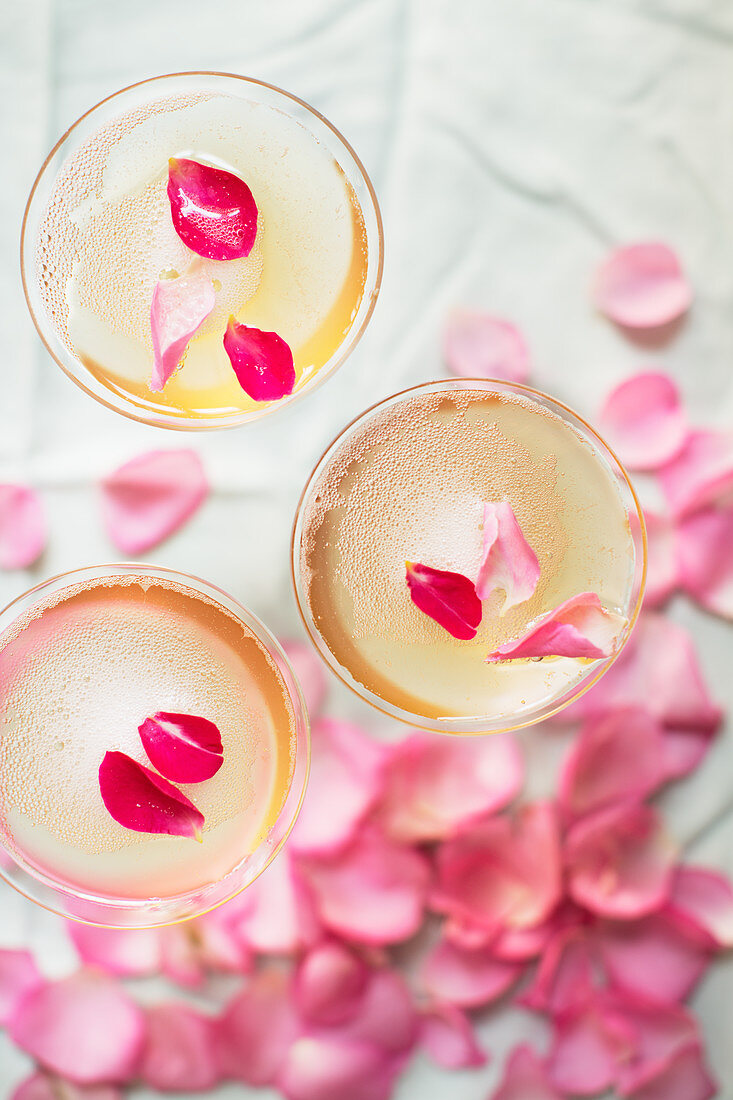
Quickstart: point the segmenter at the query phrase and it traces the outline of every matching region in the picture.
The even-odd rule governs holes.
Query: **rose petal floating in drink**
[[[211,278],[201,269],[186,275],[158,281],[153,294],[150,313],[154,360],[150,389],[155,392],[161,392],[181,361],[190,340],[213,310],[216,296]]]
[[[733,621],[733,504],[722,508],[708,507],[683,519],[676,531],[676,550],[682,588],[694,599],[708,610]]]
[[[682,406],[678,389],[670,377],[660,371],[649,371],[636,374],[617,385],[608,395],[599,413],[599,428],[625,465],[634,470],[654,470],[672,460],[683,449],[688,433],[687,416]]]
[[[274,401],[292,393],[295,383],[295,373],[292,353],[289,346],[278,334],[237,323],[235,317],[230,317],[223,342],[240,386],[255,401]]]
[[[507,1058],[504,1069],[504,1075],[498,1088],[488,1100],[563,1100],[562,1096],[555,1089],[551,1083],[544,1063],[532,1048],[525,1043],[512,1049]]]
[[[223,762],[223,753],[221,735],[217,726],[207,719],[187,714],[168,712],[159,712],[145,719],[138,729],[146,754],[157,771],[171,781],[181,783],[197,783],[209,779],[218,772]]]
[[[504,644],[485,658],[490,663],[506,660],[550,656],[579,657],[589,659],[598,659],[610,656],[613,652],[618,638],[627,621],[625,617],[603,608],[596,593],[587,592],[568,599],[543,617],[521,637]]]
[[[171,158],[169,162],[169,175],[167,189],[173,223],[177,233],[186,246],[199,255],[213,260],[226,261],[248,256],[254,244],[257,231],[257,207],[251,191],[242,179],[230,172],[191,160]]]
[[[44,550],[46,539],[46,522],[40,498],[37,493],[27,487],[13,484],[0,484],[0,568],[10,570],[26,568],[34,563]]]
[[[412,600],[420,610],[434,620],[456,639],[466,640],[474,638],[482,616],[482,607],[473,582],[461,574],[407,561],[406,566],[406,579]]]
[[[99,770],[99,786],[105,806],[113,818],[124,827],[134,831],[174,835],[200,840],[204,817],[191,801],[169,782],[122,752],[111,751],[106,753]]]
[[[669,246],[658,242],[644,242],[617,249],[605,260],[597,273],[594,290],[595,304],[602,313],[621,326],[637,329],[658,328],[675,320],[687,311],[692,301],[692,292],[676,255]]]
[[[484,503],[483,520],[483,552],[476,585],[476,592],[480,600],[486,600],[496,588],[502,590],[505,595],[500,614],[529,599],[535,591],[540,575],[540,567],[536,555],[525,539],[512,507],[507,501]]]
[[[493,378],[519,383],[526,381],[529,371],[529,351],[523,336],[516,327],[509,322],[482,312],[456,308],[449,316],[443,333],[443,350],[445,361],[453,374],[464,377]]]

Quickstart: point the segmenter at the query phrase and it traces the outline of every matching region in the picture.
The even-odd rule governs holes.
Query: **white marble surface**
[[[2,149],[0,307],[0,480],[27,479],[43,491],[52,528],[48,551],[32,572],[0,575],[0,604],[47,575],[115,556],[101,529],[94,485],[100,475],[137,451],[189,442],[119,418],[87,398],[50,362],[25,312],[16,259],[23,204],[41,159],[62,131],[89,105],[134,80],[167,71],[206,68],[242,72],[283,86],[314,104],[346,133],[371,172],[385,215],[386,263],[384,287],[371,328],[352,358],[326,386],[282,414],[241,430],[196,439],[214,485],[211,497],[193,523],[149,556],[152,561],[200,573],[233,593],[282,635],[295,630],[296,614],[288,576],[288,541],[293,509],[314,459],[347,419],[374,401],[411,383],[441,375],[438,330],[452,303],[482,305],[519,323],[532,345],[535,382],[591,417],[607,385],[641,365],[660,362],[678,379],[696,421],[721,424],[733,420],[733,7],[728,0],[269,0],[0,0],[0,145]],[[696,306],[678,338],[663,350],[636,348],[590,310],[588,276],[612,242],[659,237],[677,247],[696,287]],[[733,743],[725,732],[698,773],[663,798],[672,828],[696,859],[733,870]],[[479,1028],[495,1054],[493,1065],[479,1072],[447,1075],[418,1060],[397,1089],[400,1100],[484,1100],[497,1076],[503,1049],[520,1038],[544,1033],[525,1013],[504,1011],[487,1015]],[[733,961],[716,965],[696,998],[722,1098],[733,1097]],[[3,887],[0,891],[0,944],[31,943],[50,973],[63,973],[73,961],[59,924]],[[678,600],[671,613],[693,631],[715,697],[733,708],[730,628]],[[559,746],[536,730],[524,736],[534,789],[546,787]],[[26,1069],[25,1060],[0,1035],[0,1097],[8,1097]],[[343,705],[374,722],[356,700]],[[221,1097],[245,1095],[241,1087],[226,1087]]]

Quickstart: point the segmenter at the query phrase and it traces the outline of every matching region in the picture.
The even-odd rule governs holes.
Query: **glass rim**
[[[316,462],[301,493],[295,513],[291,536],[291,577],[300,619],[318,653],[334,674],[357,696],[383,714],[416,728],[449,735],[478,736],[494,733],[505,733],[533,726],[559,713],[593,687],[621,655],[631,637],[642,606],[648,566],[648,541],[643,509],[627,472],[615,452],[589,423],[569,406],[545,392],[525,384],[496,379],[462,377],[427,381],[401,390],[374,403],[347,423],[326,447]],[[576,424],[606,461],[610,460],[611,471],[619,478],[623,491],[628,493],[638,524],[638,537],[632,528],[631,537],[635,552],[634,570],[630,599],[631,607],[622,639],[614,652],[586,675],[579,683],[532,715],[505,721],[477,716],[431,719],[391,703],[355,680],[346,667],[339,663],[315,626],[302,585],[299,558],[305,508],[319,476],[353,430],[382,410],[423,391],[461,390],[476,389],[524,396],[560,414],[563,421],[576,431]],[[632,514],[628,501],[624,501],[627,513]]]
[[[231,429],[256,421],[289,406],[302,397],[315,391],[345,362],[362,338],[374,311],[381,287],[384,264],[384,235],[382,215],[373,184],[362,161],[350,143],[333,123],[307,101],[271,83],[240,74],[215,70],[185,70],[145,78],[128,85],[106,96],[90,107],[67,128],[46,156],[34,180],[25,206],[20,233],[20,271],[26,305],[40,339],[53,360],[70,380],[89,396],[108,409],[136,422],[179,432],[201,432]],[[56,157],[81,125],[102,108],[117,98],[146,86],[185,78],[207,78],[225,81],[233,80],[282,97],[307,113],[326,129],[351,159],[364,186],[376,227],[373,243],[367,235],[367,262],[365,287],[355,320],[331,358],[316,373],[314,378],[288,396],[263,408],[217,417],[196,418],[143,410],[122,394],[118,396],[101,382],[97,390],[81,372],[82,365],[74,353],[64,348],[71,362],[66,364],[51,344],[53,326],[48,318],[40,316],[32,301],[30,267],[36,240],[28,241],[31,214],[38,191]],[[372,263],[372,246],[376,244],[376,261]],[[370,269],[374,273],[370,286]]]
[[[279,830],[272,846],[251,875],[238,882],[244,863],[267,845],[267,836],[223,877],[188,891],[162,898],[119,898],[64,884],[24,860],[0,837],[0,850],[14,866],[10,869],[0,861],[0,878],[24,897],[48,911],[80,923],[120,929],[141,929],[166,926],[204,915],[231,900],[250,886],[280,853],[299,815],[307,788],[311,758],[310,722],[304,696],[291,664],[280,643],[260,619],[226,591],[194,574],[147,563],[126,561],[85,566],[53,575],[20,594],[0,610],[0,636],[16,621],[23,608],[31,609],[40,593],[59,591],[87,580],[134,575],[159,577],[214,599],[254,634],[275,661],[293,708],[295,738],[293,768],[283,803],[270,831]],[[124,914],[128,919],[123,922],[105,919]],[[13,868],[24,876],[20,882],[12,876]],[[82,916],[76,910],[80,902],[85,908]],[[151,919],[154,912],[162,913],[162,919]],[[33,888],[43,893],[38,897]]]

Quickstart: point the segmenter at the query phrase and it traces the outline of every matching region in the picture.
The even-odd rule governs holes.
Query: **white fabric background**
[[[205,460],[214,491],[189,526],[149,556],[151,561],[201,574],[241,599],[282,636],[298,629],[288,567],[289,530],[298,495],[316,457],[349,417],[403,386],[440,375],[439,328],[452,304],[481,305],[518,322],[532,344],[534,382],[591,417],[610,383],[644,364],[662,363],[678,381],[696,421],[721,424],[733,421],[733,7],[728,0],[267,0],[0,0],[0,372],[0,480],[28,480],[44,492],[51,530],[48,552],[29,572],[0,575],[0,604],[49,574],[116,557],[102,532],[95,493],[98,476],[139,451],[160,446],[195,445]],[[352,358],[323,388],[291,409],[241,430],[192,438],[135,425],[97,405],[67,380],[44,351],[27,315],[20,287],[16,247],[24,202],[41,160],[61,132],[89,106],[126,84],[147,76],[197,67],[241,72],[281,85],[316,105],[348,136],[372,175],[385,216],[386,264],[382,294],[371,326]],[[587,286],[595,265],[613,243],[644,238],[666,239],[679,250],[696,289],[695,307],[677,340],[660,350],[634,347],[591,310]],[[733,870],[733,743],[726,732],[699,771],[662,800],[673,830],[695,859]],[[529,1015],[503,1008],[484,1017],[479,1028],[496,1058],[480,1072],[447,1075],[418,1059],[397,1090],[399,1100],[484,1100],[498,1075],[504,1049],[521,1038],[545,1035]],[[60,924],[6,888],[0,888],[0,945],[32,944],[50,973],[63,974],[74,962]],[[696,998],[722,1097],[733,1097],[733,961],[717,964]],[[671,612],[694,632],[715,697],[733,707],[730,629],[679,600]],[[547,789],[562,741],[556,733],[524,733],[532,790]],[[26,1071],[26,1060],[0,1035],[0,1096],[7,1097]],[[380,721],[344,691],[343,706],[376,728]],[[221,1096],[243,1096],[242,1087],[227,1086]]]

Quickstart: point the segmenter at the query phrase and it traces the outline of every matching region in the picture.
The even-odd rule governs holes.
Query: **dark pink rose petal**
[[[291,665],[304,697],[309,716],[312,722],[321,715],[327,692],[327,685],[324,664],[312,645],[293,640],[282,641],[282,646]]]
[[[391,1056],[372,1044],[327,1034],[320,1036],[302,1036],[290,1047],[278,1077],[277,1086],[287,1100],[388,1100],[392,1091],[394,1080],[400,1067]]]
[[[465,1008],[482,1007],[496,1000],[518,981],[524,970],[522,963],[503,962],[495,958],[489,948],[468,949],[460,947],[444,939],[431,952],[425,960],[421,970],[421,981],[424,988],[436,1001]]]
[[[617,1068],[617,1087],[620,1094],[625,1096],[652,1079],[666,1068],[678,1053],[699,1041],[695,1019],[687,1010],[675,1005],[662,1005],[658,1001],[628,994],[609,995],[607,1002],[613,1012],[618,1013],[633,1031],[635,1040],[630,1056],[619,1060]]]
[[[101,969],[112,975],[123,977],[140,977],[155,974],[161,966],[161,934],[158,929],[114,929],[85,924],[75,921],[68,921],[67,928],[71,939],[83,964]]]
[[[363,959],[339,941],[325,941],[312,949],[301,961],[295,974],[293,990],[294,1002],[300,1015],[309,1025],[332,1026],[342,1024],[354,1016],[364,997],[369,976],[368,968]]]
[[[424,1011],[421,1022],[420,1033],[420,1043],[430,1059],[437,1065],[447,1069],[473,1068],[486,1064],[488,1059],[486,1053],[478,1043],[469,1018],[453,1005],[445,1005],[435,1003]]]
[[[123,1093],[116,1087],[109,1085],[80,1086],[68,1081],[43,1073],[36,1073],[19,1084],[9,1100],[123,1100]]]
[[[524,635],[500,646],[496,651],[488,655],[486,660],[491,663],[504,660],[550,656],[580,657],[590,659],[609,657],[614,651],[619,637],[627,621],[625,617],[604,608],[596,594],[588,592],[570,598],[537,621]]]
[[[516,743],[510,735],[480,738],[442,738],[416,733],[395,747],[386,772],[386,788],[379,810],[379,819],[394,839],[410,842],[421,842],[445,839],[479,818],[503,808],[519,793],[523,778],[523,763]]]
[[[709,611],[733,621],[733,505],[725,508],[706,508],[683,519],[676,530],[676,543],[681,587],[693,598]]]
[[[174,786],[148,768],[121,752],[113,751],[106,753],[99,770],[99,787],[105,806],[113,818],[124,827],[134,831],[174,835],[199,839],[204,823],[204,817],[191,801]]]
[[[144,1022],[142,1012],[114,980],[95,972],[81,971],[71,977],[44,985],[25,996],[17,1007],[9,1029],[12,1040],[44,1067],[79,1084],[93,1084],[99,1082],[127,1082],[133,1075],[144,1037]]]
[[[191,160],[170,158],[167,190],[173,223],[177,233],[186,246],[199,255],[213,260],[226,261],[248,256],[253,246],[257,231],[257,207],[251,191],[242,179],[230,172]]]
[[[406,561],[406,580],[413,603],[455,638],[465,640],[474,639],[482,616],[481,604],[473,584],[465,575]]]
[[[711,1076],[704,1062],[702,1049],[698,1043],[692,1042],[672,1056],[662,1070],[630,1092],[623,1094],[634,1100],[712,1100],[720,1095],[717,1084]]]
[[[24,950],[0,949],[0,1028],[8,1025],[21,998],[44,984],[44,979],[39,971],[31,954]]]
[[[721,949],[733,947],[733,887],[727,879],[717,872],[701,867],[679,866],[674,874],[668,908],[670,912],[691,922],[695,928],[709,937],[712,944]]]
[[[208,493],[208,485],[199,456],[192,449],[191,450],[154,451],[137,456],[117,469],[102,481],[102,515],[108,535],[118,550],[133,556],[147,551],[173,534],[198,508]]]
[[[503,379],[514,383],[526,381],[529,371],[529,351],[523,336],[516,327],[509,322],[485,313],[463,309],[456,309],[448,316],[443,335],[443,352],[446,363],[452,373],[463,377]]]
[[[159,712],[145,719],[139,727],[139,732],[146,754],[155,768],[169,780],[180,783],[197,783],[208,779],[217,773],[223,762],[223,753],[221,737],[218,727],[212,722],[204,718],[182,713]]]
[[[578,820],[567,833],[564,849],[569,894],[576,903],[600,915],[625,920],[636,919],[660,908],[669,894],[675,848],[663,829],[660,819],[651,808],[631,801],[612,805]]]
[[[668,518],[645,508],[644,515],[647,539],[647,574],[643,600],[645,609],[657,608],[665,603],[677,587],[679,579],[674,527]],[[635,514],[630,514],[632,532],[637,536],[639,524]]]
[[[253,400],[261,402],[278,400],[292,393],[295,383],[295,372],[292,352],[289,346],[277,333],[265,331],[236,322],[235,317],[230,317],[223,340],[224,346],[240,386]]]
[[[290,999],[287,978],[280,970],[266,969],[259,972],[230,1003],[215,1026],[215,1037],[221,1074],[261,1088],[274,1082],[299,1031],[300,1026]]]
[[[153,294],[150,317],[154,359],[150,388],[154,392],[161,392],[170,378],[179,366],[190,340],[213,310],[215,303],[215,291],[211,278],[202,270],[195,270],[189,274],[158,281]]]
[[[581,1096],[592,1096],[609,1088],[616,1081],[618,1064],[630,1058],[636,1046],[636,1032],[621,1013],[601,1003],[592,1003],[575,1008],[559,1016],[555,1022],[555,1034],[547,1062],[548,1075],[553,1085],[562,1093]]]
[[[663,732],[659,723],[646,709],[630,707],[611,711],[591,719],[586,723],[573,743],[562,770],[559,787],[559,803],[567,818],[578,817],[616,802],[632,799],[643,800],[663,782],[664,774],[662,770]]]
[[[522,1044],[512,1050],[506,1060],[503,1079],[497,1090],[492,1095],[490,1100],[564,1100],[552,1085],[543,1062],[530,1046]]]
[[[572,925],[558,930],[541,955],[533,981],[525,990],[519,999],[521,1003],[537,1011],[544,1012],[554,1016],[571,1011],[591,1000],[599,983],[599,963],[594,942],[584,926]]]
[[[45,517],[40,498],[37,493],[25,486],[3,483],[0,487],[0,568],[8,570],[22,569],[30,566],[39,558],[45,547],[47,534]]]
[[[684,448],[676,457],[659,471],[659,479],[673,516],[678,518],[717,502],[728,496],[733,488],[733,433],[711,430],[698,430],[690,433]]]
[[[669,376],[659,371],[649,371],[636,374],[617,385],[608,395],[599,413],[598,426],[605,439],[617,453],[622,463],[632,470],[654,470],[672,460],[683,448],[688,434],[687,417],[682,406],[678,389]]]
[[[604,922],[597,931],[595,938],[609,978],[618,989],[673,1004],[686,998],[707,968],[712,956],[712,950],[701,942],[699,936],[687,934],[667,916],[664,910],[634,922]]]
[[[145,1084],[159,1091],[204,1091],[210,1089],[219,1081],[220,1077],[214,1041],[214,1026],[211,1020],[182,1004],[159,1004],[146,1011],[146,1038],[137,1073]]]
[[[292,859],[288,845],[236,901],[238,912],[236,924],[239,935],[255,951],[270,954],[283,954],[292,953],[315,942],[320,933],[320,926],[311,892],[301,872]]]
[[[692,292],[676,255],[669,246],[658,242],[644,242],[623,247],[612,252],[598,270],[594,288],[594,300],[598,309],[617,324],[628,328],[641,329],[657,328],[676,320],[689,309],[692,299]]]
[[[476,593],[481,600],[485,600],[497,589],[504,592],[504,600],[500,613],[504,614],[509,609],[529,599],[535,591],[540,575],[540,567],[536,555],[525,539],[511,505],[506,501],[484,504],[483,519],[483,552],[476,585]]]

